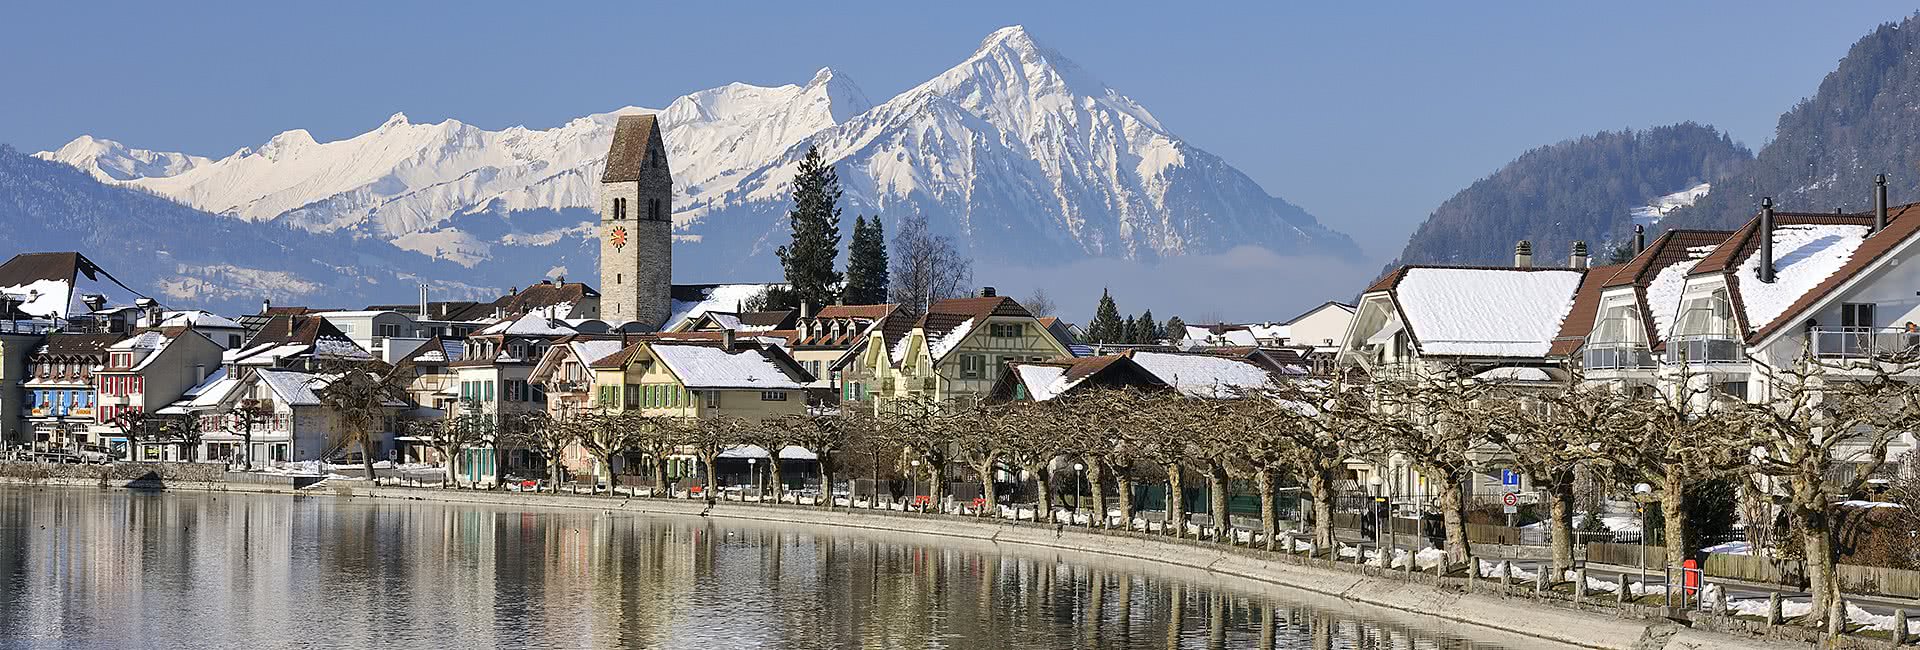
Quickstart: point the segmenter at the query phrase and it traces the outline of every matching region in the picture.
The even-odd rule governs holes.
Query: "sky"
[[[833,66],[878,102],[955,64],[996,28],[1015,23],[1148,109],[1174,134],[1225,159],[1274,194],[1301,206],[1360,243],[1369,260],[1339,270],[1349,294],[1400,251],[1412,229],[1446,198],[1531,148],[1598,131],[1695,121],[1717,126],[1756,150],[1770,138],[1779,114],[1812,92],[1852,43],[1881,23],[1898,20],[1916,9],[1888,3],[1739,2],[1473,3],[1096,3],[971,2],[691,3],[196,3],[179,7],[129,3],[32,3],[10,7],[0,29],[1,141],[24,151],[50,150],[83,133],[138,147],[219,157],[297,127],[324,141],[369,131],[397,111],[420,123],[452,118],[487,128],[556,126],[574,117],[628,105],[661,107],[679,95],[736,81],[762,84],[805,83],[819,67]],[[1213,261],[1228,269],[1245,260],[1226,253]]]

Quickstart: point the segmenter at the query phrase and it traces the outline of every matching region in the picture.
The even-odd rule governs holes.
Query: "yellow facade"
[[[789,415],[804,415],[808,405],[804,389],[769,390],[722,388],[688,388],[666,364],[658,362],[646,345],[642,345],[620,368],[594,368],[593,405],[612,413],[636,411],[648,416],[709,417],[732,415],[752,421]]]
[[[944,402],[985,397],[991,390],[1000,373],[1007,372],[1007,361],[1033,361],[1072,356],[1070,352],[1033,317],[993,316],[984,323],[973,324],[960,342],[936,361],[923,328],[917,326],[906,335],[897,366],[893,363],[882,333],[872,332],[862,363],[871,381],[868,391],[877,410],[889,399],[914,398]]]

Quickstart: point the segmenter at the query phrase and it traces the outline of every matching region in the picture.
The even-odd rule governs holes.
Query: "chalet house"
[[[595,409],[593,363],[621,351],[628,343],[617,337],[595,337],[587,335],[576,335],[555,340],[534,366],[529,380],[547,394],[547,410],[555,419],[563,419]]]
[[[826,394],[828,402],[855,399],[847,389],[850,385],[842,381],[835,364],[866,339],[870,331],[890,320],[906,320],[895,316],[899,311],[898,305],[885,304],[881,305],[834,305],[821,308],[819,312],[798,320],[795,325],[796,335],[788,349],[794,358],[815,379],[807,386],[812,392]]]
[[[222,364],[230,367],[283,368],[317,370],[328,363],[362,361],[373,358],[370,354],[325,318],[317,315],[278,315],[267,318],[241,348],[227,351],[223,356]]]
[[[17,378],[24,395],[23,413],[33,446],[58,449],[74,449],[103,442],[91,430],[96,421],[97,395],[96,376],[108,363],[107,348],[125,338],[123,334],[82,334],[57,332],[48,335],[31,350],[20,373],[8,373],[7,378]]]
[[[865,381],[872,381],[871,394],[876,408],[884,408],[888,399],[928,399],[937,403],[966,399],[980,399],[989,396],[1000,375],[1014,360],[1035,361],[1072,356],[1071,351],[1043,327],[1033,315],[1011,298],[997,296],[990,287],[980,297],[939,300],[909,329],[893,339],[894,329],[883,327],[869,334],[862,360]]]
[[[792,330],[799,319],[802,312],[795,310],[779,310],[775,311],[744,312],[706,311],[673,331],[713,331],[732,330],[742,334],[755,334],[783,330]]]
[[[256,466],[270,466],[291,462],[329,460],[340,454],[358,455],[359,446],[346,447],[347,425],[341,417],[320,398],[322,390],[339,376],[298,370],[248,367],[222,371],[191,390],[160,413],[198,417],[201,430],[200,459],[211,462],[235,462],[248,452]],[[375,436],[374,452],[377,460],[396,447],[395,420],[408,404],[397,400],[389,402],[390,413]],[[256,422],[246,422],[239,407],[248,401],[267,411]],[[242,449],[250,439],[251,450]]]
[[[731,415],[756,423],[768,418],[807,414],[806,387],[814,378],[780,348],[749,339],[735,339],[729,331],[716,340],[697,340],[645,337],[590,365],[595,377],[593,406],[614,413],[637,411],[645,415],[704,418]],[[671,476],[688,476],[700,471],[690,457],[673,458]],[[623,467],[593,468],[595,472],[623,472]]]
[[[245,328],[237,321],[202,310],[165,311],[158,327],[177,327],[190,326],[225,349],[238,349],[248,336]]]
[[[453,364],[464,359],[465,341],[436,336],[419,345],[411,352],[397,360],[397,364],[409,366],[412,377],[407,389],[410,401],[417,405],[437,409],[445,413],[453,413],[459,396],[457,375]]]
[[[124,431],[115,424],[116,418],[128,413],[150,414],[174,402],[188,390],[204,382],[209,373],[220,370],[223,349],[189,326],[142,330],[107,347],[108,364],[94,375],[99,407],[91,433],[111,444],[125,444],[129,442]],[[139,449],[131,449],[131,460],[180,460],[177,446],[161,444],[141,444]]]

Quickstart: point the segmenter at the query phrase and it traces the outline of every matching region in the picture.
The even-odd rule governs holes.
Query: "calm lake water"
[[[0,485],[0,648],[959,648],[1485,648],[1481,633],[1410,615],[1358,609],[1340,601],[1243,585],[1241,592],[1211,576],[1159,572],[1151,565],[908,536],[677,517],[271,495],[164,493]],[[1505,647],[1542,647],[1542,643],[1504,638]]]

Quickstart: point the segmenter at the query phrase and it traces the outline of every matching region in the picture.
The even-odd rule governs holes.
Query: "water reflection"
[[[25,647],[742,648],[1460,648],[1488,646],[1401,622],[1368,620],[1337,604],[1330,610],[1146,573],[985,546],[961,547],[817,528],[784,529],[716,520],[648,517],[593,511],[523,512],[507,508],[277,496],[147,493],[0,486],[0,570],[9,582],[0,593],[0,646]]]

